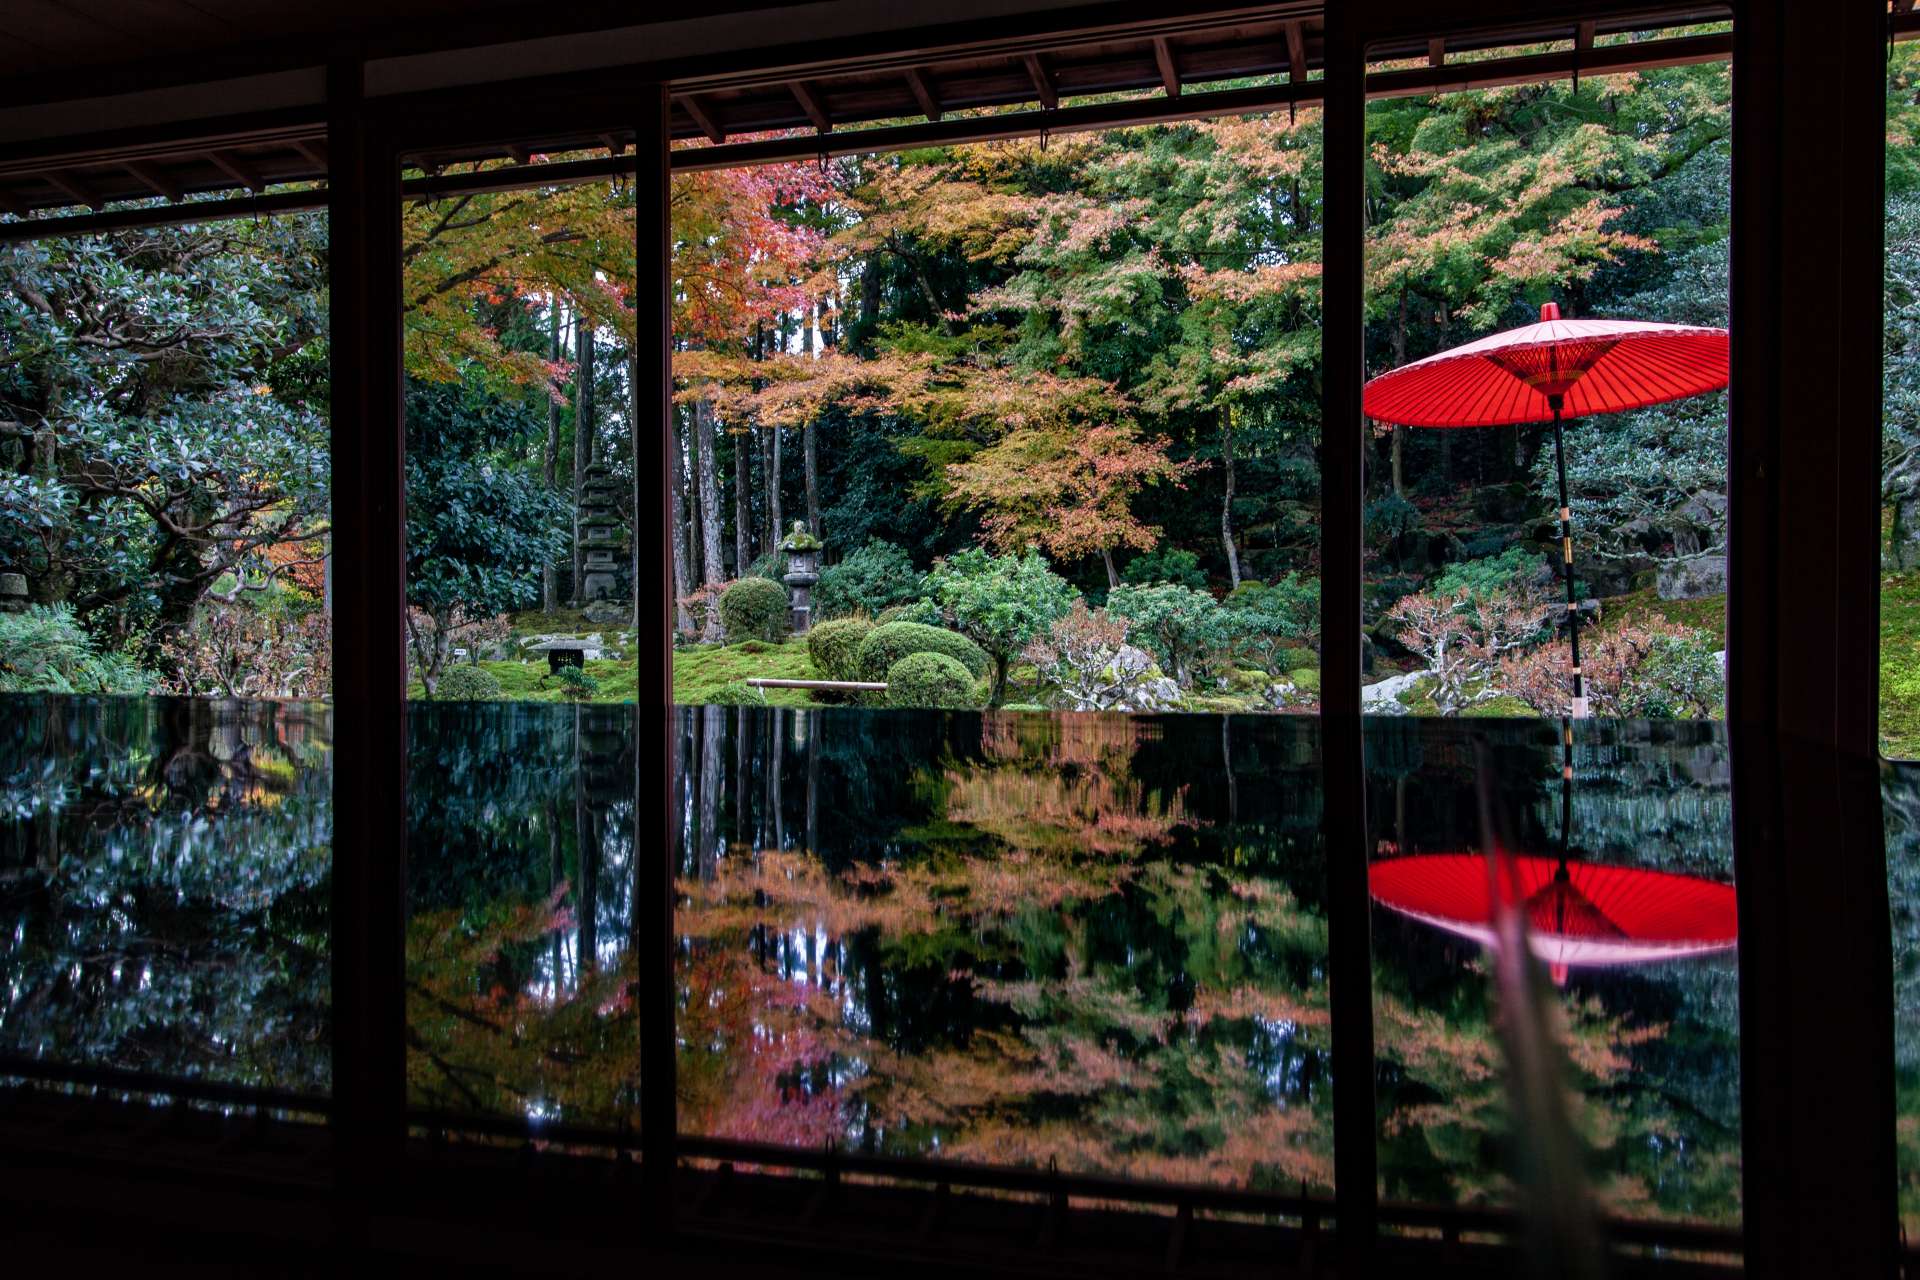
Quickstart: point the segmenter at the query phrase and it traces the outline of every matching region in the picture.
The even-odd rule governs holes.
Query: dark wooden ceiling
[[[1191,90],[1194,105],[1229,82],[1307,83],[1321,68],[1321,20],[1295,3],[1225,17],[1141,21],[1045,43],[1010,38],[938,52],[876,53],[861,59],[754,74],[716,73],[675,81],[671,129],[677,142],[737,148],[743,138],[792,136],[801,155],[829,134],[837,151],[859,145],[859,124],[939,120],[985,109],[1028,109],[1032,119],[1071,113],[1074,99],[1123,94],[1156,96],[1165,115]],[[160,128],[147,137],[0,160],[0,211],[20,217],[43,211],[219,193],[259,192],[285,184],[325,181],[326,155],[320,122],[312,117],[257,120],[223,136]],[[1485,61],[1489,48],[1555,42],[1585,49],[1589,70],[1627,56],[1612,37],[1716,20],[1723,11],[1686,3],[1628,21],[1502,33],[1498,41],[1469,37],[1372,50],[1377,59],[1417,60],[1419,68],[1394,72],[1393,92],[1430,92],[1471,83],[1507,83],[1567,74],[1567,52],[1526,64],[1524,59]],[[82,27],[122,14],[155,39],[191,40],[209,25],[232,19],[234,40],[253,39],[274,28],[272,13],[314,7],[245,0],[7,0],[0,13],[0,67],[19,57],[9,41],[36,40],[78,58],[88,46]],[[498,160],[525,165],[544,154],[593,152],[617,156],[631,146],[632,134],[584,129],[414,155],[410,161],[426,175]],[[451,12],[514,15],[528,7],[520,0],[356,0],[327,15],[327,31],[390,19],[414,21]],[[1673,61],[1725,55],[1725,37],[1716,43],[1674,44]],[[294,13],[286,23],[320,21]]]

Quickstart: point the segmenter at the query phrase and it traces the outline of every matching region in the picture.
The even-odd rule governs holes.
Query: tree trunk
[[[690,554],[687,504],[684,499],[684,479],[687,463],[685,433],[681,423],[681,414],[676,406],[671,415],[671,428],[673,435],[673,469],[669,479],[671,514],[673,593],[676,631],[686,632],[692,630],[692,620],[684,601],[692,588],[692,559]]]
[[[1101,551],[1102,560],[1107,576],[1110,590],[1120,587],[1121,582],[1114,563],[1111,547],[1102,546]]]
[[[550,391],[547,400],[547,430],[543,459],[543,482],[550,493],[556,487],[559,440],[559,409],[557,400]],[[551,614],[557,605],[556,564],[549,558],[542,565],[542,611]],[[550,339],[549,346],[550,360],[556,365],[560,357],[560,311],[557,296],[550,298]]]
[[[1221,445],[1224,479],[1224,488],[1221,510],[1221,535],[1228,565],[1231,588],[1238,588],[1241,582],[1241,567],[1232,525],[1232,505],[1235,493],[1233,415],[1231,405],[1221,406]]]
[[[584,315],[576,312],[573,321],[576,359],[573,488],[574,523],[573,535],[571,601],[577,607],[585,603],[582,592],[584,550],[581,539],[580,507],[586,470],[592,463],[593,423],[593,327]]]
[[[820,421],[816,419],[803,427],[803,463],[806,515],[809,530],[816,538],[821,536],[816,437]],[[823,353],[835,344],[830,330],[821,323],[821,306],[816,302],[814,314]]]
[[[768,497],[770,536],[769,552],[777,551],[784,529],[784,513],[782,503],[782,431],[777,425],[769,428],[769,453],[770,459]]]
[[[695,402],[699,516],[703,561],[703,585],[714,586],[725,580],[720,535],[720,515],[715,462],[716,434],[716,415],[712,402],[704,396]],[[710,606],[703,638],[713,642],[720,639],[718,610]]]
[[[733,462],[735,493],[735,577],[745,576],[753,557],[753,531],[752,478],[754,468],[750,464],[746,432],[735,432],[733,436]],[[759,361],[765,358],[765,329],[762,323],[756,322],[752,351],[753,360]],[[756,392],[762,384],[756,379],[754,385]]]
[[[861,339],[862,350],[870,345],[872,334],[878,326],[882,300],[883,288],[880,276],[881,258],[876,254],[868,257],[865,261],[861,278],[860,297],[860,333],[865,336]]]

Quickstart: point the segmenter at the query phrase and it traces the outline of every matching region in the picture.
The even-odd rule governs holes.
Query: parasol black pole
[[[1561,396],[1549,396],[1553,419],[1563,556],[1562,567],[1571,655],[1572,693],[1571,718],[1584,718],[1587,711],[1579,644],[1579,618],[1573,573],[1573,542],[1565,463]],[[1566,742],[1566,767],[1571,768],[1571,731],[1569,726]]]

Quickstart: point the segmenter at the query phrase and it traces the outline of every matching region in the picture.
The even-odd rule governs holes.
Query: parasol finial
[[[1541,304],[1540,319],[1542,323],[1561,320],[1561,314],[1557,302],[1549,301]]]

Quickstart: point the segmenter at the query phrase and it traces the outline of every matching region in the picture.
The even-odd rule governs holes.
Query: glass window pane
[[[248,220],[134,229],[0,245],[0,741],[0,1054],[50,1068],[110,1068],[149,1076],[324,1095],[330,1078],[329,906],[332,830],[330,677],[331,660],[326,216],[304,213]]]

